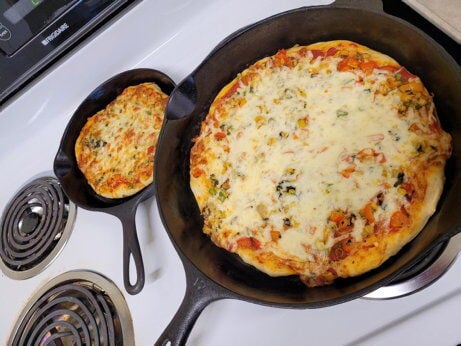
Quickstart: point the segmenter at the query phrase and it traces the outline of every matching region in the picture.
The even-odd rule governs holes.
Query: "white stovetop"
[[[51,171],[54,158],[64,129],[77,106],[96,86],[119,72],[137,67],[147,67],[161,70],[178,82],[195,68],[220,40],[240,27],[278,12],[306,5],[326,4],[331,1],[287,0],[228,1],[222,0],[144,0],[106,30],[90,41],[84,47],[62,62],[0,113],[0,212],[19,187],[34,176]],[[314,310],[290,310],[270,308],[238,301],[218,301],[207,307],[199,318],[188,341],[190,345],[340,345],[348,344],[381,345],[399,344],[438,345],[454,345],[461,342],[459,327],[461,316],[461,263],[459,259],[446,275],[433,285],[418,293],[407,297],[388,301],[372,301],[360,299],[337,306]],[[78,209],[74,230],[67,245],[51,265],[36,277],[18,282],[0,274],[0,344],[6,344],[11,330],[23,306],[35,291],[49,280],[66,271],[74,269],[89,269],[102,273],[123,289],[122,272],[122,230],[118,220],[109,215]],[[125,295],[133,319],[136,345],[152,345],[172,318],[182,299],[185,289],[185,276],[179,260],[160,221],[155,200],[149,200],[140,205],[137,215],[138,232],[146,270],[146,284],[142,292],[135,296]]]

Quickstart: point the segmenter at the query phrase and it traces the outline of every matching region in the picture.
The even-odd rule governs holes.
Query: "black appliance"
[[[42,71],[102,26],[141,0],[0,0],[0,106],[8,100],[21,88],[35,77]]]

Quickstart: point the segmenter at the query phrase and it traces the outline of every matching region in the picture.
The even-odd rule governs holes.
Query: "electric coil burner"
[[[24,279],[32,277],[42,271],[57,255],[62,249],[69,237],[76,214],[76,207],[65,195],[57,179],[53,177],[40,177],[26,184],[9,202],[3,213],[0,223],[0,267],[7,276],[14,279]]]
[[[34,296],[21,314],[8,343],[10,345],[134,345],[134,336],[132,322],[128,307],[122,294],[114,284],[104,277],[93,272],[83,271],[73,271],[62,274],[51,281]]]

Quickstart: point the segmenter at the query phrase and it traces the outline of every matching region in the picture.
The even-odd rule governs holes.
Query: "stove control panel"
[[[78,0],[51,1],[49,0],[22,0],[16,1],[0,0],[0,49],[6,54],[10,56],[24,45],[63,15],[76,4]]]
[[[88,36],[103,24],[115,17],[123,10],[141,0],[0,0],[0,70],[2,74],[0,80],[0,106],[2,104],[41,71]]]

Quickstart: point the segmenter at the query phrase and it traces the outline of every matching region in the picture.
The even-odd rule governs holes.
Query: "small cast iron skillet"
[[[173,345],[184,344],[197,318],[206,305],[217,299],[232,298],[272,306],[290,308],[319,308],[348,301],[362,296],[390,282],[422,258],[434,247],[461,231],[461,215],[458,211],[461,200],[460,171],[461,159],[461,71],[452,58],[433,40],[418,29],[400,19],[383,13],[381,1],[343,1],[327,6],[301,8],[276,15],[244,28],[225,39],[173,92],[167,107],[166,116],[156,153],[155,176],[158,206],[163,223],[185,267],[187,285],[185,297],[176,315],[157,341],[158,346],[169,342]],[[443,127],[453,135],[454,153],[447,167],[445,188],[436,212],[419,235],[398,254],[376,269],[359,277],[339,280],[330,286],[307,288],[295,277],[272,278],[243,263],[235,256],[215,246],[202,232],[203,221],[189,185],[189,156],[192,140],[199,132],[200,124],[217,92],[246,67],[259,59],[276,53],[278,49],[335,39],[347,39],[363,44],[393,57],[412,72],[420,76],[429,90],[434,93],[434,98]]]
[[[111,199],[100,196],[94,192],[79,169],[76,160],[74,147],[80,132],[89,117],[104,108],[120,94],[126,87],[147,82],[154,82],[158,84],[162,91],[169,95],[176,85],[169,77],[161,72],[150,69],[135,69],[120,73],[99,86],[84,100],[73,115],[64,132],[54,163],[54,172],[68,197],[78,206],[89,210],[106,212],[119,218],[123,227],[123,272],[124,284],[127,292],[133,295],[139,293],[143,288],[145,281],[144,267],[136,230],[135,217],[137,207],[139,203],[153,196],[154,192],[153,183],[134,195],[119,199]],[[135,284],[130,279],[130,258],[133,258],[136,270]]]

